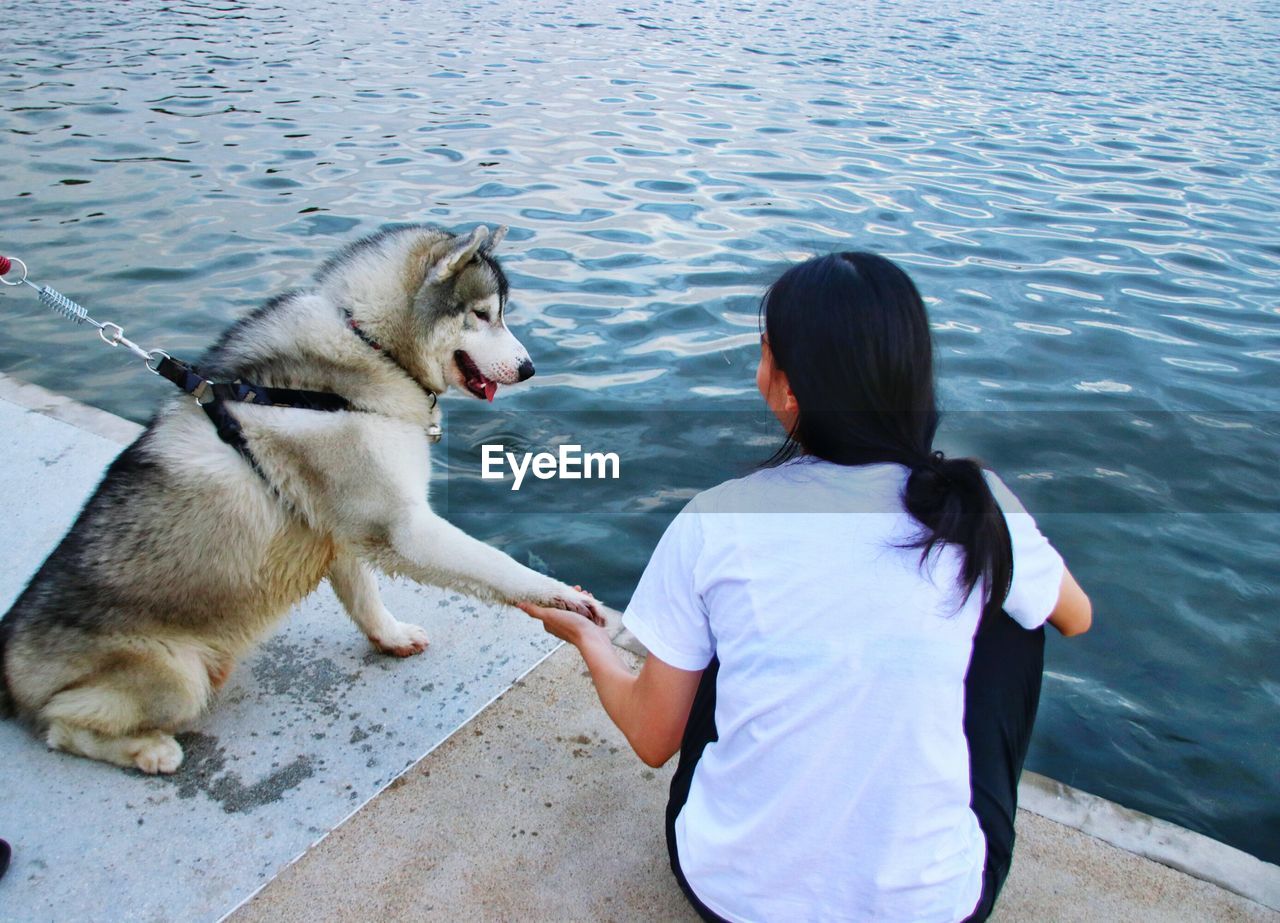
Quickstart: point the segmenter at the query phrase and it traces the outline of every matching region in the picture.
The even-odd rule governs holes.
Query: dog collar
[[[343,314],[345,318],[347,327],[361,340],[374,350],[384,355],[427,394],[430,399],[431,420],[426,429],[426,434],[429,441],[433,443],[439,442],[442,437],[442,430],[438,408],[438,397],[436,393],[428,388],[420,382],[385,348],[361,329],[350,310],[343,308]]]
[[[382,345],[366,334],[360,327],[349,310],[344,309],[343,312],[349,329],[353,331],[358,337],[373,349],[377,351],[384,351]]]

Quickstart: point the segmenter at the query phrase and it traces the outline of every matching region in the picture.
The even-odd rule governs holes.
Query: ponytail
[[[1002,608],[1010,588],[1012,577],[1012,550],[1007,524],[978,463],[970,458],[947,458],[938,450],[921,457],[912,467],[903,495],[906,510],[924,527],[919,537],[903,547],[920,549],[922,566],[936,547],[945,543],[963,548],[963,563],[959,581],[967,600],[981,580],[984,590],[984,612]]]

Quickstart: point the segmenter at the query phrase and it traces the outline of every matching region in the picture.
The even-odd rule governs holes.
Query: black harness
[[[235,449],[264,480],[268,480],[250,451],[239,423],[226,407],[231,402],[328,412],[356,410],[349,401],[340,395],[327,392],[262,386],[237,379],[231,382],[215,382],[205,378],[195,366],[166,355],[151,368],[189,395],[193,396],[213,425],[220,440]],[[344,311],[348,328],[373,349],[379,351],[408,375],[407,370],[388,352],[359,328],[349,311]],[[432,400],[432,409],[436,403],[436,394],[418,383]]]
[[[246,383],[238,379],[232,382],[214,382],[204,378],[197,368],[177,359],[166,356],[153,368],[157,373],[194,397],[214,426],[219,438],[234,449],[262,476],[266,479],[248,447],[239,423],[229,411],[226,405],[231,402],[252,403],[258,405],[333,412],[353,409],[350,403],[339,395],[325,392],[269,387]]]

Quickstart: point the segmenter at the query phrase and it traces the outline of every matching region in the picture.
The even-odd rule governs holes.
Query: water
[[[0,251],[27,257],[34,278],[55,285],[142,342],[194,357],[234,316],[304,279],[333,248],[392,221],[511,224],[505,256],[515,295],[511,324],[538,362],[539,376],[489,408],[450,400],[447,508],[452,519],[514,552],[623,603],[661,527],[686,494],[769,450],[773,435],[753,413],[757,294],[786,259],[854,246],[882,251],[910,269],[931,304],[952,446],[980,451],[1026,501],[1095,600],[1096,628],[1085,640],[1053,643],[1031,768],[1280,862],[1276,551],[1280,530],[1275,484],[1280,360],[1280,166],[1277,159],[1280,12],[1266,2],[967,2],[751,5],[638,2],[631,5],[341,2],[125,4],[27,0],[8,9],[0,62]],[[0,302],[0,369],[141,422],[165,391],[128,359],[6,289]],[[475,479],[474,441],[485,434],[535,446],[566,438],[622,454],[625,478],[567,489],[545,482],[500,496]]]

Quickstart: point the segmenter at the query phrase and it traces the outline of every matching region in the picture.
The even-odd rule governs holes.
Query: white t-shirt
[[[971,808],[968,751],[963,731],[964,680],[982,604],[977,591],[965,602],[955,585],[961,556],[953,545],[938,550],[922,570],[919,550],[899,548],[920,532],[900,501],[908,470],[894,463],[851,467],[805,458],[719,485],[694,497],[663,535],[625,612],[624,623],[655,656],[678,669],[701,670],[715,654],[720,658],[715,716],[719,739],[707,746],[694,773],[689,797],[675,824],[680,863],[695,893],[712,910],[731,921],[957,921],[971,913],[980,894],[986,844]],[[1014,572],[1006,609],[1025,628],[1042,625],[1056,604],[1064,565],[1025,510],[994,475],[987,475],[1013,537]]]

